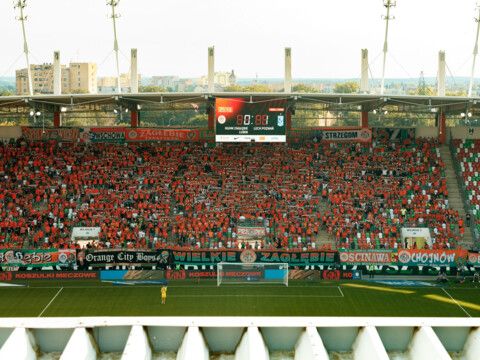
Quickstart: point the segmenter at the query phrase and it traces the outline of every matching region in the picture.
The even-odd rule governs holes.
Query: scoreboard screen
[[[286,99],[248,102],[244,99],[229,98],[225,99],[221,99],[216,99],[215,110],[215,126],[216,142],[286,142]]]

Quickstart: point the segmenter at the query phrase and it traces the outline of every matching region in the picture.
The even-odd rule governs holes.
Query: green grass
[[[195,281],[170,281],[168,286],[167,303],[162,306],[160,298],[160,286],[154,285],[117,286],[107,283],[91,281],[25,281],[26,287],[0,287],[0,317],[39,317],[118,316],[359,316],[444,317],[480,317],[480,289],[470,283],[462,284],[451,284],[447,287],[396,287],[363,281],[320,281],[314,282],[302,280],[290,281],[289,286],[264,284],[245,284],[216,286],[215,280],[204,280],[199,284]]]

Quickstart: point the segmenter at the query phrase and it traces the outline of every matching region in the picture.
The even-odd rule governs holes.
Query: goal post
[[[224,284],[243,283],[254,284],[277,283],[282,283],[286,286],[288,286],[288,263],[280,263],[276,264],[264,263],[235,263],[221,262],[217,264],[217,286]]]

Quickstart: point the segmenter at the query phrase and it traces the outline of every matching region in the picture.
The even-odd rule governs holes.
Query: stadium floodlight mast
[[[390,16],[390,8],[396,6],[396,1],[386,0],[383,5],[387,8],[387,14],[386,16],[382,16],[382,19],[386,20],[385,38],[383,52],[383,65],[382,72],[381,87],[380,94],[383,95],[384,93],[384,81],[385,77],[386,57],[388,49],[388,38],[389,20],[394,20],[395,18],[394,16]]]
[[[29,54],[27,42],[24,22],[27,20],[28,16],[24,16],[23,11],[23,10],[27,5],[26,0],[17,0],[19,1],[14,1],[14,8],[20,10],[20,16],[16,16],[15,19],[19,21],[21,21],[22,25],[24,44],[24,52],[26,57],[27,69],[27,73],[29,88],[29,95],[33,95],[32,79],[31,75],[29,59]]]
[[[473,61],[471,75],[469,85],[468,97],[472,97],[472,91],[473,85],[474,73],[476,58],[478,54],[478,44],[480,25],[480,3],[476,3],[477,6],[475,10],[479,12],[479,17],[475,18],[474,19],[477,24],[477,28],[475,44],[473,54]]]
[[[112,10],[112,14],[110,15],[110,19],[111,17],[113,21],[114,41],[114,49],[116,58],[116,62],[117,80],[116,89],[117,93],[121,93],[121,85],[119,69],[118,51],[119,49],[117,40],[116,25],[116,19],[120,17],[121,16],[119,13],[115,13],[115,7],[119,5],[120,0],[110,0],[112,1],[107,1],[106,5],[111,6]]]

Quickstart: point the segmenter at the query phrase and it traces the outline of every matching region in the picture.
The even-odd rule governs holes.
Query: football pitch
[[[414,317],[480,317],[480,285],[469,283],[462,284],[450,283],[443,287],[435,286],[434,282],[423,282],[417,286],[393,286],[376,282],[364,281],[321,281],[291,280],[288,286],[276,284],[227,284],[217,287],[215,280],[189,281],[169,281],[166,305],[161,304],[161,285],[116,285],[111,282],[91,281],[37,281],[17,282],[20,286],[0,286],[0,317],[69,317],[92,316],[311,316]]]

